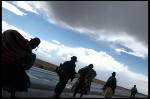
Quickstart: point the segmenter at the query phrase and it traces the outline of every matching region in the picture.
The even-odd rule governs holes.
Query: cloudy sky
[[[81,68],[91,63],[94,64],[94,68],[97,73],[97,79],[100,79],[106,81],[114,70],[117,74],[116,76],[118,85],[127,88],[131,88],[136,83],[139,92],[146,94],[148,94],[148,1],[2,1],[2,32],[8,29],[13,29],[17,30],[27,39],[34,37],[39,37],[42,41],[38,48],[33,52],[37,54],[37,58],[50,62],[57,65],[67,60],[70,60],[71,55],[75,55],[78,57],[78,61],[76,64],[76,71]]]

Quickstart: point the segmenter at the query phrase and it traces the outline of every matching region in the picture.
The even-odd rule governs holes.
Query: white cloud
[[[117,48],[114,50],[120,53],[119,54],[122,52],[135,56],[139,57],[139,56],[143,58],[144,60],[145,57],[141,54],[140,53],[138,54],[139,53],[129,52],[122,48],[121,49]]]
[[[42,60],[46,61],[59,65],[60,63],[70,59],[71,56],[76,55],[78,58],[77,67],[78,69],[91,63],[95,64],[94,65],[94,68],[96,71],[98,75],[97,76],[98,79],[105,80],[110,76],[111,72],[116,71],[117,75],[116,74],[118,85],[128,88],[130,88],[135,84],[136,84],[139,92],[146,94],[148,94],[148,77],[142,74],[136,73],[128,69],[128,67],[114,59],[111,55],[107,54],[106,52],[100,51],[99,52],[92,49],[82,48],[75,48],[66,46],[60,43],[59,44],[53,43],[56,42],[58,43],[60,41],[53,40],[50,42],[43,40],[41,40],[41,42],[37,51],[33,51],[37,54],[37,58],[44,59]],[[19,31],[24,34],[28,35],[28,37],[31,37],[30,34],[29,34],[18,28],[12,25],[10,25],[4,21],[2,21],[2,29],[3,31],[9,28],[10,29],[15,29]],[[119,49],[118,51],[120,51]]]
[[[135,38],[134,37],[129,35],[126,33],[115,34],[113,33],[108,33],[111,31],[107,31],[103,29],[101,30],[91,30],[84,28],[75,28],[68,25],[60,21],[58,22],[60,23],[55,22],[55,24],[58,23],[56,24],[61,24],[62,26],[78,32],[81,33],[87,34],[89,36],[94,40],[99,41],[97,42],[105,41],[109,43],[111,47],[111,44],[119,44],[131,50],[133,52],[123,51],[122,52],[138,57],[145,59],[143,58],[147,58],[148,54],[148,46],[145,44],[139,41]],[[116,49],[115,47],[114,51]]]
[[[55,41],[57,40],[52,40],[52,42],[59,45],[61,43],[57,41]]]
[[[138,41],[132,37],[126,34],[122,33],[122,35],[109,36],[102,38],[109,42],[112,42],[116,44],[119,44],[131,50],[132,51],[128,51],[122,48],[114,48],[116,51],[123,52],[134,56],[143,58],[147,58],[148,54],[148,47],[141,42]]]
[[[133,37],[128,35],[128,34],[121,33],[116,35],[112,34],[114,33],[106,35],[107,33],[107,31],[103,30],[97,30],[97,32],[95,31],[90,30],[82,28],[73,28],[67,25],[65,25],[65,27],[70,28],[72,30],[77,31],[81,33],[85,33],[86,34],[95,40],[99,41],[102,42],[100,41],[105,41],[109,43],[111,45],[109,46],[113,46],[111,44],[117,45],[118,44],[122,45],[122,46],[127,48],[131,50],[133,52],[129,52],[124,50],[120,51],[137,57],[139,57],[145,59],[143,58],[147,58],[148,54],[148,46],[139,41]],[[114,49],[115,50],[117,47],[114,48]]]
[[[36,8],[34,6],[30,5],[31,4],[27,1],[15,1],[12,3],[19,7],[29,12],[36,13],[34,14],[39,14],[36,10]]]
[[[19,15],[22,16],[27,14],[23,12],[13,5],[5,1],[2,1],[2,7],[10,11],[11,12],[16,13],[14,14]]]
[[[140,37],[141,37],[142,41],[146,36],[142,36],[138,31],[137,33],[135,32],[139,29],[145,31],[142,29],[147,29],[142,27],[138,28],[133,27],[134,31],[133,32],[131,27],[135,24],[136,27],[140,27],[135,23],[140,20],[137,18],[143,18],[143,16],[135,18],[134,19],[132,23],[131,22],[131,20],[126,17],[125,19],[124,17],[124,13],[121,13],[127,10],[125,6],[129,6],[128,2],[111,2],[107,4],[106,2],[103,2],[98,6],[93,7],[91,4],[90,6],[88,1],[86,6],[81,2],[78,9],[81,8],[87,7],[87,9],[91,7],[92,12],[87,11],[86,9],[82,9],[81,12],[76,12],[81,16],[76,21],[71,17],[75,17],[71,15],[72,13],[71,11],[75,9],[71,8],[68,11],[68,15],[70,15],[69,19],[64,18],[68,17],[66,12],[65,8],[70,7],[66,5],[69,4],[67,3],[72,4],[71,2],[65,2],[59,4],[61,5],[63,6],[59,6],[58,7],[59,3],[58,2],[54,2],[34,1],[26,1],[28,2],[22,1],[16,1],[12,3],[16,4],[19,7],[27,11],[29,11],[41,15],[51,23],[66,28],[68,28],[77,32],[86,34],[91,37],[91,39],[95,40],[99,42],[104,41],[109,42],[111,47],[112,46],[111,44],[119,44],[131,50],[130,52],[125,50],[121,50],[120,52],[126,53],[137,57],[144,58],[142,59],[147,58],[148,54],[148,47],[147,43],[144,43],[138,39],[137,40],[137,36]],[[105,13],[102,11],[107,9],[104,7],[107,7],[108,11],[115,11],[113,12],[117,14],[116,15],[112,13],[112,17],[117,15],[119,11],[120,13],[121,11],[120,17],[116,21],[112,20],[111,21],[107,15],[105,11]],[[140,11],[138,12],[133,11],[136,4],[137,6],[139,10],[144,9],[147,7],[146,2],[142,3],[146,5],[141,5],[139,6],[140,2],[139,4],[137,1],[135,5],[132,3],[129,9],[134,12],[137,14],[141,13]],[[113,4],[120,5],[126,5],[118,10],[120,6],[107,6],[110,5],[115,5]],[[84,16],[91,13],[95,13],[96,17],[90,15],[85,18]],[[60,11],[53,9],[56,7],[61,8]],[[130,28],[129,26],[127,22],[125,21],[129,21],[129,23],[133,24]],[[101,12],[104,14],[97,14],[96,10]],[[103,18],[102,17],[106,16],[107,19],[108,17],[109,21]],[[82,10],[85,12],[85,15],[81,14]],[[100,3],[101,2],[93,2],[93,4],[97,3],[96,5]],[[106,23],[113,24],[110,28],[108,24]],[[117,23],[118,21],[120,25],[115,24]],[[62,14],[59,15],[58,11]],[[114,50],[119,48],[115,47]],[[75,4],[79,4],[76,1]],[[147,32],[144,32],[144,34],[147,34]],[[6,1],[2,4],[7,3]],[[103,4],[105,5],[101,6],[99,6]],[[62,10],[64,13],[61,13]],[[103,20],[103,19],[107,21],[103,21]],[[98,21],[102,20],[102,22]],[[88,21],[84,21],[87,20],[88,18]],[[95,11],[92,10],[96,9],[95,10]],[[70,18],[71,21],[69,21]],[[90,21],[93,20],[93,22]],[[145,21],[146,20],[142,21],[145,22]],[[103,26],[107,25],[106,26],[106,27]],[[137,35],[141,35],[141,36],[139,36]],[[132,15],[130,12],[129,13]],[[114,28],[111,27],[113,26]]]
[[[65,28],[68,28],[77,32],[86,34],[92,38],[93,40],[97,40],[98,42],[105,41],[110,43],[119,44],[131,50],[133,52],[123,51],[122,52],[142,58],[147,58],[148,54],[147,36],[147,13],[145,9],[147,8],[147,2],[136,2],[84,2],[86,3],[80,2],[74,2],[74,5],[73,2],[43,2],[39,1],[41,2],[32,2],[33,5],[38,5],[37,9],[42,11],[46,18],[50,23],[56,24]],[[139,9],[139,11],[135,10],[135,8]],[[68,4],[72,5],[74,6],[68,6]],[[143,24],[143,26],[141,25],[137,25],[139,24]],[[142,13],[144,14],[139,14]],[[144,21],[139,21],[142,20]],[[139,22],[141,23],[136,23]]]
[[[17,30],[21,35],[22,33],[22,37],[23,35],[26,39],[31,40],[29,39],[34,37],[32,36],[28,33],[27,33],[24,31],[14,26],[9,24],[3,20],[2,21],[2,32],[6,31],[4,30],[12,29]]]
[[[55,21],[55,17],[51,9],[51,7],[47,8],[47,2],[43,1],[28,1],[28,3],[38,11],[38,14],[39,12],[41,16],[42,15],[44,19],[47,19],[47,21],[53,24],[57,24],[56,19]],[[60,21],[61,23],[61,20]]]

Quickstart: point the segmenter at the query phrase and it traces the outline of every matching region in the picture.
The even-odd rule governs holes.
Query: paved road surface
[[[53,98],[54,93],[53,92],[54,89],[58,81],[58,77],[56,73],[51,71],[41,69],[36,67],[32,67],[31,69],[27,71],[28,74],[30,78],[31,82],[31,87],[28,92],[17,92],[16,95],[17,97],[30,98]],[[83,98],[103,98],[103,93],[101,89],[104,86],[100,84],[92,83],[91,88],[91,90],[90,95],[83,95]],[[66,97],[67,98],[73,98],[72,96],[72,92],[70,90],[71,86],[73,85],[76,80],[76,79],[72,82],[69,81],[67,85],[66,86],[66,87],[61,96],[62,98]],[[116,95],[115,93],[114,98],[118,98],[123,97],[121,98],[126,98],[128,97],[130,93],[129,92],[124,90],[116,89]],[[3,90],[2,91],[2,97],[9,97],[10,95],[9,93]],[[137,97],[145,97],[143,96],[137,95],[139,96]],[[77,94],[77,97],[79,97],[79,94]]]

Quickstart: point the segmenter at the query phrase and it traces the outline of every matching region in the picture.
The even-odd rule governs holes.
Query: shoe
[[[60,98],[60,96],[58,95],[54,95],[54,98]]]

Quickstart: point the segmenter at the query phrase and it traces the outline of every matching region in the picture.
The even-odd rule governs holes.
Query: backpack
[[[72,63],[69,61],[64,62],[63,64],[59,64],[61,65],[55,69],[57,70],[55,70],[59,77],[60,76],[66,76],[64,77],[69,78],[74,79],[75,77],[75,71],[73,71],[74,67],[72,67]]]
[[[60,64],[60,66],[56,67],[55,73],[56,72],[58,76],[60,76],[64,74],[64,72],[62,68],[63,64]]]
[[[137,89],[133,87],[131,90],[131,92],[136,93],[137,93]]]

